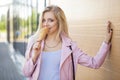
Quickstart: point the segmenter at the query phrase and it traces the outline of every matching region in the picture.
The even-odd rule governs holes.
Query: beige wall
[[[79,65],[78,64],[77,74],[76,76],[77,80],[120,80],[120,57],[119,59],[120,55],[120,0],[50,0],[51,2],[49,3],[58,5],[63,8],[67,17],[69,26],[69,31],[71,36],[74,41],[77,41],[79,47],[90,56],[94,56],[95,55],[104,39],[105,34],[106,26],[107,21],[110,20],[112,23],[112,27],[114,31],[113,35],[111,51],[109,55],[107,57],[104,63],[101,67],[101,68],[96,70],[92,69]]]

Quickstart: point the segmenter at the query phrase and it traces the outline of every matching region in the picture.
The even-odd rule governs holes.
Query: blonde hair
[[[59,37],[61,33],[63,33],[68,37],[69,36],[68,32],[68,28],[66,19],[65,15],[63,11],[60,7],[53,5],[46,7],[42,13],[40,19],[40,23],[36,32],[34,35],[35,36],[34,40],[35,39],[39,37],[40,30],[42,27],[42,23],[43,17],[46,12],[48,12],[52,11],[54,15],[57,20],[58,24],[58,32],[56,37]]]

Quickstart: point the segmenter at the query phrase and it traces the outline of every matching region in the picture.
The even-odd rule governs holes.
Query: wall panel
[[[58,0],[55,2],[54,0],[50,0],[51,2],[49,3],[59,5],[64,10],[68,20],[70,36],[71,36],[73,40],[77,42],[79,47],[90,56],[95,56],[95,55],[99,48],[101,44],[104,40],[105,35],[106,25],[106,24],[109,19],[112,23],[112,27],[114,31],[113,35],[111,51],[109,53],[105,61],[101,67],[99,68],[101,69],[92,69],[82,66],[78,64],[77,74],[76,76],[77,80],[120,80],[120,41],[120,0],[76,0],[72,1],[68,0]]]

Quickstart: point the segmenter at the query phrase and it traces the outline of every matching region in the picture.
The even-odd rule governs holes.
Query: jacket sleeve
[[[106,57],[110,47],[110,44],[105,44],[107,43],[103,42],[99,50],[96,55],[97,56],[92,57],[88,55],[81,50],[75,45],[74,46],[74,52],[72,53],[75,53],[75,57],[77,58],[75,58],[77,63],[81,65],[86,66],[88,67],[97,69],[100,68],[100,67],[103,63]]]
[[[31,77],[34,70],[37,64],[37,61],[34,65],[32,59],[32,53],[33,55],[32,50],[33,43],[31,39],[28,40],[27,48],[25,54],[25,63],[23,68],[23,72],[26,77]]]

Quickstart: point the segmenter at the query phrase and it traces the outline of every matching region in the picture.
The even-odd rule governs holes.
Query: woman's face
[[[42,27],[47,27],[51,30],[49,30],[49,34],[56,32],[58,29],[57,19],[55,17],[53,13],[54,12],[49,11],[51,12],[45,12],[43,16],[42,23]]]

